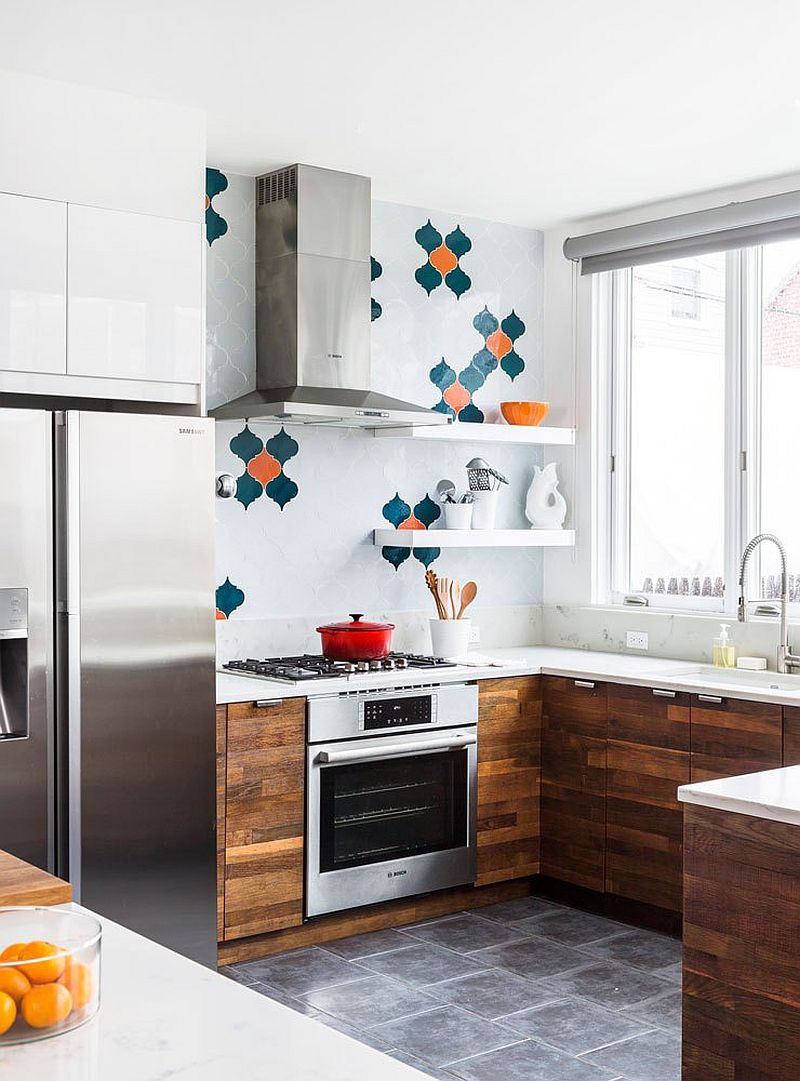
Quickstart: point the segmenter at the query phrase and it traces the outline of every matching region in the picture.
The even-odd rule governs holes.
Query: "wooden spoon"
[[[478,590],[477,584],[473,581],[469,581],[463,585],[461,592],[460,607],[457,618],[461,619],[468,606],[475,600]]]
[[[433,597],[437,613],[438,618],[442,619],[446,618],[445,614],[443,610],[439,595],[437,575],[432,570],[428,569],[425,576],[425,581]]]

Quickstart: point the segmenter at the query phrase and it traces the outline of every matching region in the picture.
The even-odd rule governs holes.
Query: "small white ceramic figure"
[[[542,468],[534,465],[534,475],[526,497],[525,514],[532,528],[562,529],[566,517],[567,507],[564,497],[558,490],[557,463],[551,463]]]

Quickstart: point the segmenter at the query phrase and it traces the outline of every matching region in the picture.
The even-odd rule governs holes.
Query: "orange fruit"
[[[6,1033],[14,1023],[17,1015],[17,1007],[13,998],[8,994],[0,991],[0,1035]]]
[[[22,951],[26,944],[24,943],[15,943],[6,947],[0,954],[0,963],[19,960]]]
[[[18,969],[11,967],[0,967],[0,992],[8,994],[18,1005],[22,998],[31,988],[31,984],[27,977]]]
[[[62,975],[65,967],[65,956],[50,956],[59,951],[59,947],[51,943],[37,940],[26,944],[20,954],[18,967],[33,984],[42,984],[54,982]]]
[[[34,1028],[46,1028],[57,1024],[67,1018],[72,1009],[72,997],[68,989],[57,982],[33,987],[24,997],[21,1006],[22,1015],[28,1025]]]
[[[81,1009],[89,1003],[92,997],[93,989],[93,983],[91,970],[87,965],[68,959],[64,972],[57,982],[67,988],[72,996],[74,1009]]]

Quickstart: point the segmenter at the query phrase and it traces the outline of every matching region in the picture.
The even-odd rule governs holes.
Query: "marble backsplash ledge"
[[[344,619],[341,611],[312,618],[305,616],[258,619],[219,620],[217,624],[217,663],[222,664],[228,660],[321,652],[320,637],[316,630],[319,625]],[[491,652],[492,648],[542,644],[542,608],[537,605],[482,607],[476,605],[471,612],[473,623],[480,628],[480,642],[472,647],[477,652]],[[375,619],[396,623],[392,644],[396,651],[429,653],[431,648],[428,622],[432,614],[429,609],[393,613],[389,611],[369,615]]]
[[[561,605],[549,605],[542,608],[542,642],[547,645],[680,660],[696,663],[710,664],[712,660],[712,644],[722,622],[730,624],[731,641],[735,647],[737,656],[765,656],[770,669],[775,669],[780,627],[777,620],[756,620],[739,624],[733,616],[723,614],[666,612],[652,609],[589,607]],[[646,632],[649,637],[649,648],[645,651],[626,648],[627,631]],[[800,642],[800,628],[796,628],[793,640]]]

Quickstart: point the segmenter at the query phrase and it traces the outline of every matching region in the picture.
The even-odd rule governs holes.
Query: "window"
[[[760,530],[777,533],[788,549],[791,599],[800,602],[800,500],[793,497],[797,419],[800,414],[800,239],[751,248],[649,264],[596,276],[611,313],[607,358],[611,390],[610,459],[612,466],[610,496],[611,545],[607,595],[618,604],[627,593],[647,594],[652,605],[729,610],[735,608],[738,559],[747,540]],[[750,573],[749,595],[773,598],[780,595],[778,555],[765,545]]]
[[[701,312],[701,268],[690,264],[696,261],[685,260],[671,264],[671,290],[672,294],[671,313],[673,318],[699,320]]]

